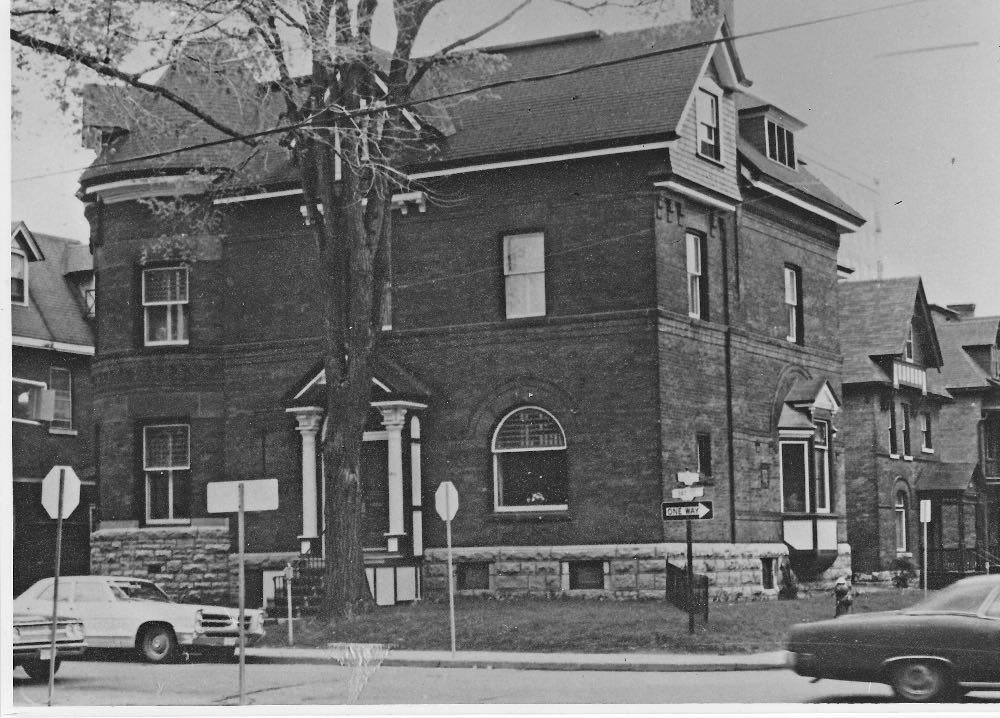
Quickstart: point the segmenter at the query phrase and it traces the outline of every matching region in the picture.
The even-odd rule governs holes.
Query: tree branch
[[[253,147],[257,142],[244,137],[244,133],[236,130],[224,124],[167,88],[142,81],[138,75],[127,73],[106,64],[100,59],[89,54],[35,37],[11,28],[10,36],[13,41],[28,48],[60,57],[85,66],[103,76],[122,81],[132,86],[163,97],[179,106],[212,127]]]

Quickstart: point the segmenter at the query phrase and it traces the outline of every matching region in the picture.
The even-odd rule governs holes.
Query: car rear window
[[[116,596],[121,599],[154,600],[152,601],[170,602],[170,598],[153,583],[140,581],[132,582],[116,582],[111,584],[112,589]]]
[[[988,584],[976,583],[969,585],[957,583],[940,590],[925,600],[913,606],[909,611],[935,612],[977,613],[994,586]]]

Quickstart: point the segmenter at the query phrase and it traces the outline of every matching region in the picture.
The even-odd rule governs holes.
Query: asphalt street
[[[821,681],[815,684],[786,670],[699,672],[627,672],[391,667],[306,664],[252,664],[247,666],[247,703],[251,705],[316,704],[640,704],[887,703],[892,700],[889,688],[880,684]],[[122,706],[175,705],[225,706],[238,704],[238,670],[236,664],[201,662],[155,666],[117,660],[65,662],[57,676],[54,705]],[[14,670],[13,699],[15,706],[46,705],[47,684],[30,682],[19,668]],[[1000,700],[1000,693],[981,692],[968,695],[964,702],[985,707]]]

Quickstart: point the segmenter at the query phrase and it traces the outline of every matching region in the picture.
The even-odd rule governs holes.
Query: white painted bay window
[[[530,233],[505,236],[503,242],[506,306],[506,315],[507,319],[526,317],[543,316],[546,312],[544,243],[544,233]]]
[[[813,443],[813,480],[814,488],[813,493],[814,511],[818,513],[830,513],[830,423],[818,419],[815,423],[815,433]]]
[[[188,344],[189,276],[187,267],[165,267],[144,270],[142,274],[142,301],[144,312],[144,342],[146,346],[171,345],[183,345]]]

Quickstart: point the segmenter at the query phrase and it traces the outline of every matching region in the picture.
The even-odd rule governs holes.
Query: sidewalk
[[[642,653],[628,654],[533,653],[478,651],[458,651],[453,655],[448,651],[390,650],[381,662],[383,666],[477,668],[582,671],[723,671],[779,669],[786,667],[784,650],[764,653],[723,655]],[[260,663],[335,663],[341,665],[358,665],[359,661],[370,662],[377,659],[378,651],[365,652],[364,648],[377,648],[368,644],[343,644],[325,649],[311,648],[247,648],[247,662]],[[366,660],[360,657],[367,652],[372,656]]]

